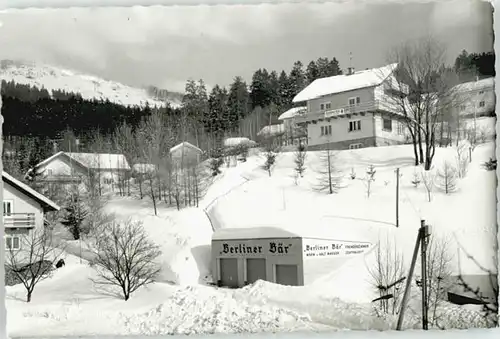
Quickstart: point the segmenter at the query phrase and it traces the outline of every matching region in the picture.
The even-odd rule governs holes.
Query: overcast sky
[[[0,11],[0,59],[21,59],[43,62],[96,75],[135,86],[154,85],[171,90],[183,90],[187,78],[204,79],[207,84],[228,85],[237,74],[249,80],[256,69],[264,67],[270,70],[289,70],[294,61],[300,60],[306,63],[319,57],[336,57],[344,69],[349,66],[349,52],[352,52],[352,65],[357,69],[376,67],[385,63],[387,51],[397,43],[431,33],[446,43],[450,63],[462,49],[472,52],[491,51],[493,36],[491,6],[479,0],[457,0],[431,3],[397,3],[365,4],[358,2],[304,4],[160,7],[38,9],[10,10]]]

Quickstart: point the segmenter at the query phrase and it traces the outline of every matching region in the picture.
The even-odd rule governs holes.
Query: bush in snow
[[[355,180],[356,178],[356,171],[355,173],[354,168],[351,168],[350,176],[351,180]]]
[[[269,176],[273,175],[272,174],[272,171],[276,163],[276,159],[278,154],[280,150],[280,146],[274,142],[273,138],[269,138],[263,141],[263,155],[265,159],[265,161],[263,165],[262,164],[262,169],[268,172]]]
[[[426,190],[428,200],[430,203],[432,199],[432,195],[434,184],[435,174],[430,170],[427,171],[423,169],[421,175],[422,181]]]
[[[222,150],[221,149],[217,149],[213,151],[211,155],[212,157],[209,162],[209,167],[213,177],[214,177],[221,173],[220,169],[224,163],[224,155]]]
[[[487,171],[491,171],[496,170],[497,166],[497,160],[495,159],[490,158],[490,159],[482,164],[483,168],[487,170]]]
[[[413,184],[415,188],[419,188],[418,187],[421,182],[420,176],[416,170],[417,169],[415,169],[411,183]]]
[[[374,166],[373,165],[369,165],[368,169],[367,169],[366,173],[368,177],[369,178],[373,181],[375,181],[375,177],[376,171]]]
[[[129,299],[131,294],[141,287],[154,282],[160,271],[160,266],[154,261],[162,254],[158,246],[149,239],[143,227],[142,222],[134,222],[129,219],[123,222],[114,221],[103,227],[102,232],[96,240],[96,244],[93,250],[94,257],[89,263],[97,270],[98,278],[93,281],[97,284],[113,285],[119,287],[125,300]]]
[[[442,166],[442,168],[437,170],[436,181],[436,186],[447,194],[451,193],[456,191],[457,187],[457,177],[458,177],[456,168],[451,164],[447,161],[445,161]]]

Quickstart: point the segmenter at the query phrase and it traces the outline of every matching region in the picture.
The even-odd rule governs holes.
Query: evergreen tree
[[[311,61],[308,65],[306,69],[306,75],[307,81],[309,84],[313,82],[315,80],[319,78],[319,70],[317,65],[315,61]]]
[[[289,82],[288,93],[289,102],[292,102],[293,98],[301,91],[306,87],[306,76],[304,71],[302,62],[296,61],[293,66],[289,76]]]
[[[250,97],[251,105],[252,109],[258,106],[265,107],[271,103],[272,96],[270,88],[270,75],[266,69],[258,69],[254,74],[252,78],[252,82],[250,86]]]
[[[289,81],[287,73],[283,70],[282,70],[279,76],[278,81],[278,86],[279,106],[283,111],[288,109],[290,108],[292,103],[291,102],[290,97],[288,92],[289,86]]]
[[[228,126],[228,122],[224,120],[229,116],[229,111],[227,103],[228,98],[228,94],[226,89],[217,85],[213,87],[208,100],[208,104],[209,108],[206,115],[204,120],[204,124],[206,131],[220,141],[225,131]]]
[[[250,104],[250,99],[248,90],[246,84],[241,77],[237,76],[234,80],[230,87],[227,102],[228,106],[229,128],[231,129],[235,129],[238,123],[242,120],[249,114]]]

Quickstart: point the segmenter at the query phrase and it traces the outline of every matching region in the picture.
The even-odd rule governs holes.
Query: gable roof
[[[461,93],[468,92],[478,91],[488,89],[493,89],[495,85],[495,78],[493,77],[488,77],[490,78],[486,78],[476,81],[472,81],[459,84],[453,87],[453,90]]]
[[[278,120],[283,120],[287,119],[292,118],[297,115],[303,112],[307,111],[307,106],[302,106],[300,107],[296,107],[292,108],[281,114],[278,118]]]
[[[257,134],[258,135],[276,135],[284,132],[284,126],[281,122],[281,124],[276,124],[264,126]]]
[[[2,177],[3,181],[7,183],[16,188],[23,193],[29,196],[38,202],[43,206],[45,211],[49,210],[50,211],[57,211],[61,208],[55,203],[43,195],[37,192],[31,188],[27,185],[18,180],[6,172],[2,170]]]
[[[178,150],[179,150],[184,147],[190,148],[201,153],[203,152],[201,149],[190,143],[185,141],[175,146],[170,149],[170,153],[172,153]]]
[[[350,75],[340,75],[313,80],[314,81],[300,92],[293,98],[293,103],[306,101],[318,98],[326,95],[340,93],[358,89],[380,85],[396,68],[397,64],[393,63],[382,67],[366,70],[356,72]]]
[[[67,156],[72,160],[78,162],[80,165],[89,169],[124,169],[129,170],[130,168],[126,158],[123,154],[89,153],[82,153],[68,152],[60,151],[48,158],[39,163],[37,166],[41,166],[45,165],[49,163],[56,158],[63,156]]]

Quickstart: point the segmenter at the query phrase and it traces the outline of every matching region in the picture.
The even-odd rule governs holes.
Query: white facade
[[[40,229],[44,227],[44,216],[46,212],[56,211],[60,209],[56,204],[3,171],[2,175],[3,183],[3,222],[5,233],[5,249],[11,248],[16,251],[22,251],[23,247],[23,237],[29,236],[34,229]]]
[[[41,162],[38,166],[39,172],[42,173],[43,178],[46,182],[64,185],[71,185],[78,183],[80,189],[84,189],[85,185],[84,180],[91,175],[100,180],[101,188],[107,190],[118,184],[121,178],[130,172],[130,168],[126,160],[123,155],[113,154],[65,153],[67,152],[60,152]]]
[[[479,117],[487,115],[495,111],[496,98],[494,86],[495,87],[494,78],[488,78],[480,80],[465,83],[455,86],[453,95],[456,96],[456,103],[454,106],[454,110],[461,116],[471,118],[475,116]]]
[[[406,139],[406,128],[398,100],[391,93],[390,89],[399,88],[390,70],[395,66],[391,65],[384,68],[322,79],[319,84],[324,83],[321,87],[314,82],[310,85],[313,89],[306,88],[303,92],[307,94],[299,93],[293,101],[303,98],[307,100],[307,113],[303,116],[297,117],[297,122],[307,125],[308,148],[320,148],[326,145],[330,148],[339,149],[347,149],[398,144],[404,143]],[[345,81],[350,82],[349,86],[342,83]],[[402,91],[408,91],[405,86]],[[330,90],[324,87],[331,86]],[[320,97],[314,94],[321,93]]]

